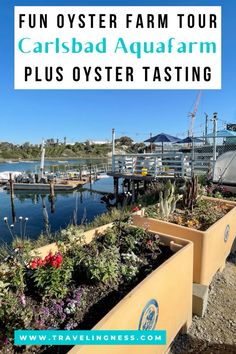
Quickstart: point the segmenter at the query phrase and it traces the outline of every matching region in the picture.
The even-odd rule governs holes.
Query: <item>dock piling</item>
[[[132,203],[136,202],[135,201],[135,182],[136,181],[132,180]]]
[[[50,199],[51,209],[51,213],[54,213],[55,211],[55,198],[54,183],[53,181],[49,181],[50,188],[49,201]]]
[[[115,198],[117,199],[119,192],[119,178],[115,177],[114,180],[114,190]]]
[[[12,177],[12,173],[10,173],[9,176],[10,192],[11,199],[15,198],[14,197],[14,183]]]

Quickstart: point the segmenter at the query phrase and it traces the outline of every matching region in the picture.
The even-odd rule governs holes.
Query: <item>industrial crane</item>
[[[195,103],[193,111],[194,112],[190,112],[188,116],[191,118],[189,133],[190,138],[191,137],[193,136],[194,128],[194,124],[196,115],[200,101],[202,93],[202,91],[198,91],[198,92]]]

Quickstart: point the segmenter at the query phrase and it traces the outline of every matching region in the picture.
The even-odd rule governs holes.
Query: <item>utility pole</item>
[[[214,169],[217,155],[217,151],[216,149],[217,145],[216,142],[217,132],[218,118],[217,113],[213,113],[213,119],[212,117],[213,125],[213,171]]]
[[[41,176],[39,177],[43,178],[44,176],[44,171],[45,155],[45,144],[43,139],[41,149],[41,157],[40,168]]]
[[[115,155],[114,157],[115,153],[115,130],[113,127],[112,132],[112,172],[115,172]]]
[[[207,113],[203,113],[205,114],[205,146],[207,144],[207,140],[208,128],[208,114]]]
[[[150,151],[152,154],[152,142],[150,141]],[[150,139],[152,138],[152,133],[150,133]]]

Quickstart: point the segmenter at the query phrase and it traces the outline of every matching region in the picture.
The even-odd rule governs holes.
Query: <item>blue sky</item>
[[[120,1],[47,0],[0,0],[0,41],[1,45],[0,68],[0,141],[7,141],[18,143],[29,141],[36,143],[40,142],[42,138],[57,138],[62,139],[65,135],[68,141],[82,141],[88,139],[110,139],[111,129],[115,128],[118,136],[128,135],[137,141],[142,141],[149,137],[150,132],[154,133],[164,132],[182,137],[187,134],[189,123],[187,116],[192,109],[197,95],[197,91],[191,90],[146,90],[84,91],[76,90],[50,91],[14,91],[13,84],[14,67],[13,60],[13,11],[14,5],[59,5],[128,5],[132,6],[151,5],[161,6],[166,5],[206,5],[221,5],[223,13],[223,35],[222,42],[223,60],[222,71],[223,81],[222,90],[203,91],[195,123],[197,136],[202,134],[205,111],[211,116],[213,112],[218,112],[219,118],[219,127],[223,126],[224,122],[236,123],[236,28],[235,16],[236,12],[236,2],[232,0],[219,1],[215,0],[195,1],[185,1],[181,0],[171,1],[140,1],[136,0]]]

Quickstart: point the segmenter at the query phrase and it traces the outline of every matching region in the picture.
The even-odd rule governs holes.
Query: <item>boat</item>
[[[98,175],[97,173],[97,177],[96,175],[97,179],[99,179],[109,178],[111,176],[109,176],[105,173],[99,173]]]
[[[10,174],[12,174],[12,176],[13,180],[16,176],[17,177],[23,173],[19,171],[2,171],[4,172],[0,172],[0,183],[3,184],[8,182],[10,178]]]
[[[33,163],[36,163],[38,161],[32,161],[24,160],[19,161],[22,163],[31,163],[29,164]]]

